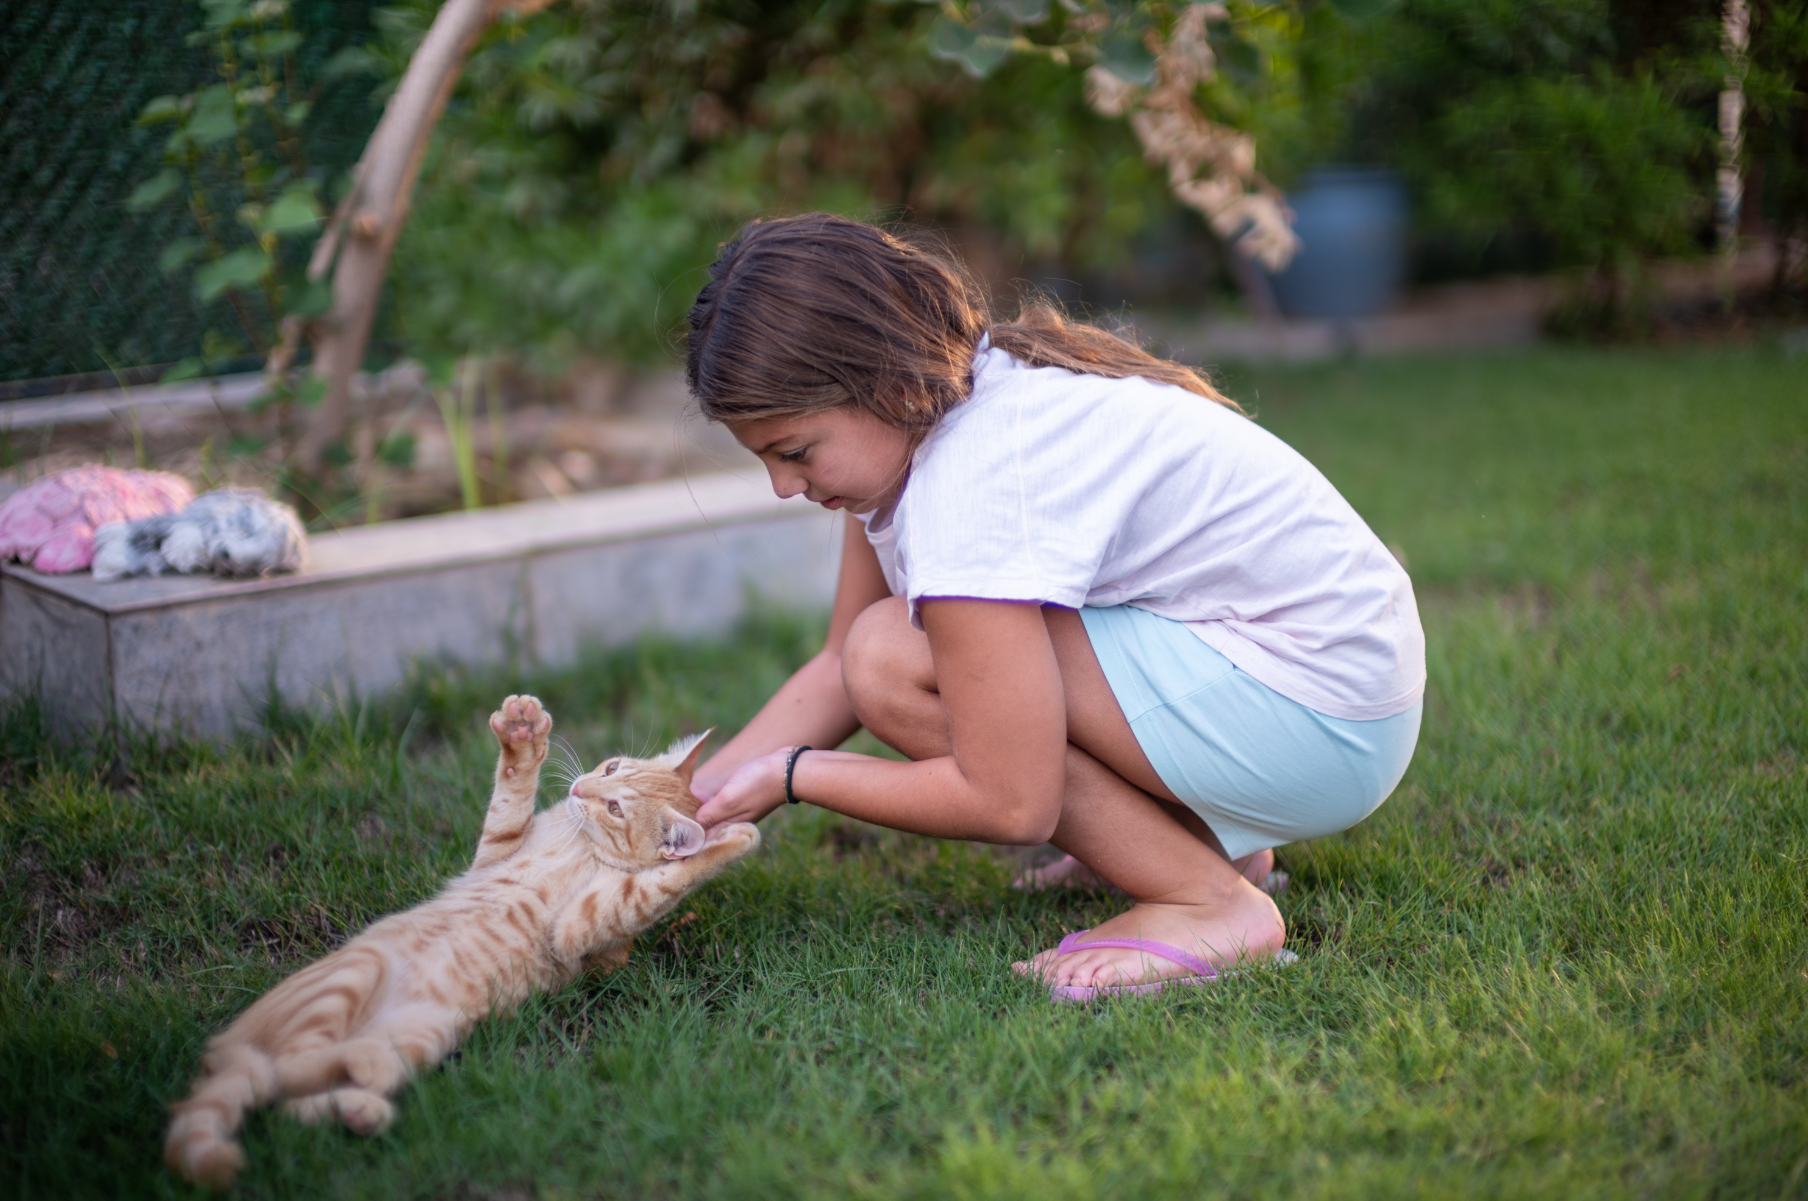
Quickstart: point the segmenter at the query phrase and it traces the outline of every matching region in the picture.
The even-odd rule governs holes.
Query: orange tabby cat
[[[384,1129],[394,1116],[388,1099],[415,1071],[440,1061],[487,1013],[515,1005],[535,990],[560,986],[596,963],[625,964],[631,939],[668,911],[689,891],[759,844],[758,829],[745,823],[720,827],[709,836],[692,818],[700,804],[688,788],[705,734],[680,741],[656,759],[613,758],[575,781],[564,803],[535,813],[537,785],[553,722],[535,697],[511,695],[489,721],[502,747],[493,790],[474,864],[432,900],[378,922],[336,951],[285,980],[211,1040],[191,1096],[176,1105],[164,1152],[168,1165],[190,1180],[219,1187],[229,1184],[245,1161],[234,1136],[248,1107],[278,1100],[304,1122],[333,1118],[366,1135]]]

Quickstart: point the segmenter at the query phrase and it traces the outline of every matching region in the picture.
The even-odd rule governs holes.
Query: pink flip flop
[[[1079,941],[1089,930],[1067,934],[1057,946],[1057,957],[1076,951],[1095,948],[1120,948],[1137,950],[1180,965],[1194,972],[1192,976],[1168,977],[1142,983],[1096,986],[1050,985],[1052,1000],[1075,1003],[1087,1003],[1104,996],[1147,995],[1159,992],[1169,986],[1200,986],[1228,973],[1178,947],[1156,941],[1136,939],[1102,939],[1086,942]],[[1272,962],[1277,966],[1296,962],[1298,956],[1284,949],[1275,953]]]
[[[1195,986],[1207,983],[1220,975],[1219,968],[1181,949],[1161,942],[1137,939],[1103,939],[1087,942],[1078,941],[1090,931],[1076,931],[1065,936],[1057,946],[1057,957],[1079,950],[1098,948],[1122,948],[1136,950],[1181,965],[1196,974],[1188,977],[1170,977],[1142,983],[1096,986],[1050,985],[1051,998],[1058,1001],[1086,1003],[1104,996],[1154,994],[1169,986]]]

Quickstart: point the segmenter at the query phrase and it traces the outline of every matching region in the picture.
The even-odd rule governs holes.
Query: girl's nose
[[[807,482],[795,472],[783,470],[775,466],[769,466],[769,476],[776,495],[785,500],[803,493],[807,490]]]

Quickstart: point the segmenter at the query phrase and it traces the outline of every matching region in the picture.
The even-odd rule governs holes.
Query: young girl
[[[695,777],[703,825],[758,820],[791,798],[917,834],[1012,844],[1054,843],[1082,865],[1133,899],[1127,911],[1017,965],[1069,1000],[1201,981],[1234,964],[1267,961],[1283,949],[1284,922],[1261,882],[1278,844],[1331,834],[1360,822],[1393,791],[1417,743],[1424,675],[1422,632],[1409,579],[1384,546],[1317,470],[1192,371],[1038,306],[1013,323],[990,324],[980,295],[955,265],[864,224],[821,214],[753,223],[723,249],[690,315],[688,383],[705,412],[763,460],[779,496],[799,495],[850,516],[827,643]],[[911,759],[903,763],[828,750],[863,727]]]

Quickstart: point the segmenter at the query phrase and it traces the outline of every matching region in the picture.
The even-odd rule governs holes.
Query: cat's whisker
[[[560,751],[563,763],[574,766],[581,766],[582,761],[569,742],[562,737],[555,737],[553,741]]]
[[[565,785],[568,792],[586,772],[574,749],[563,737],[555,737],[552,742],[558,747],[559,757],[556,762],[550,762],[546,770]]]

